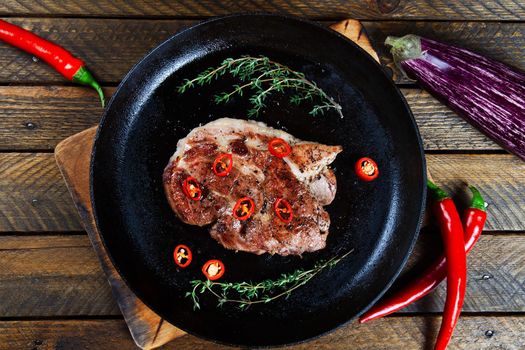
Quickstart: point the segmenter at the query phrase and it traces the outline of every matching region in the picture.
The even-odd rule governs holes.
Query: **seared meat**
[[[201,226],[212,224],[210,235],[226,248],[260,254],[265,253],[287,255],[314,251],[324,248],[331,220],[323,207],[333,201],[337,188],[335,174],[328,166],[343,149],[339,146],[329,146],[297,139],[285,132],[271,128],[259,122],[222,118],[192,130],[186,138],[179,140],[176,150],[164,172],[163,181],[169,203],[180,219],[186,223]],[[243,197],[251,197],[255,204],[255,211],[248,220],[241,221],[232,216],[233,208],[237,200]],[[284,158],[274,157],[268,150],[268,142],[275,137],[282,138],[293,147],[292,154]],[[203,197],[198,201],[190,199],[183,193],[181,184],[188,176],[192,176],[202,185]],[[219,177],[212,170],[214,159],[224,153],[232,153],[233,167],[227,176]],[[292,206],[293,220],[286,224],[274,213],[274,203],[279,198],[285,198]]]

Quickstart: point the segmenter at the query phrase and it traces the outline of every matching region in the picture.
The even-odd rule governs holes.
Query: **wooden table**
[[[0,349],[133,349],[134,345],[82,227],[77,213],[54,161],[53,149],[60,140],[97,123],[102,112],[95,94],[90,90],[73,86],[45,65],[13,48],[0,44]],[[176,32],[206,17],[244,11],[266,11],[288,13],[317,20],[327,25],[345,18],[356,18],[362,21],[384,64],[392,66],[382,42],[387,34],[415,33],[452,42],[525,69],[525,4],[519,0],[475,1],[392,0],[324,1],[297,0],[237,1],[210,0],[197,2],[178,0],[157,4],[147,1],[72,0],[60,4],[50,0],[3,0],[0,5],[0,16],[57,42],[86,60],[110,94],[128,70],[149,50]],[[466,201],[462,184],[467,181],[479,186],[491,206],[486,231],[469,258],[468,292],[462,316],[450,349],[525,349],[525,163],[508,154],[422,90],[394,71],[394,75],[415,114],[424,141],[429,168],[436,181],[455,193],[460,201]],[[366,325],[349,324],[331,334],[292,349],[408,349],[431,348],[438,327],[445,294],[443,286],[433,294],[400,314]],[[436,253],[436,233],[423,233],[405,275],[418,271],[414,261],[424,260]],[[226,349],[186,334],[167,345],[165,349]]]

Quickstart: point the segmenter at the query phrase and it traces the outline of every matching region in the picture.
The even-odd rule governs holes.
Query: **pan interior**
[[[224,343],[253,346],[278,345],[301,341],[324,333],[362,313],[390,284],[402,267],[417,235],[424,199],[425,170],[421,141],[411,113],[396,87],[366,53],[338,35],[311,23],[286,17],[263,15],[240,15],[205,22],[173,37],[144,58],[125,78],[111,102],[101,123],[92,158],[92,196],[98,227],[114,264],[133,291],[152,309],[174,325],[196,335]],[[234,82],[228,78],[178,94],[177,87],[186,78],[191,78],[206,68],[219,65],[223,59],[243,55],[266,56],[303,73],[343,106],[344,119],[332,112],[314,118],[308,114],[311,105],[292,106],[288,102],[289,94],[275,95],[257,119],[302,139],[343,146],[344,150],[333,164],[338,183],[337,199],[327,208],[332,221],[326,248],[318,252],[288,257],[260,255],[225,250],[209,236],[208,229],[183,224],[171,210],[165,198],[162,183],[162,173],[179,140],[194,128],[221,117],[247,119],[248,98],[237,98],[224,106],[213,103],[214,94],[228,90]],[[332,269],[323,272],[288,297],[265,304],[253,306],[243,311],[231,306],[216,307],[216,300],[207,294],[200,297],[201,310],[194,310],[192,301],[185,296],[193,279],[202,279],[200,268],[208,259],[221,259],[228,269],[223,281],[258,281],[313,266],[317,261],[345,253],[353,249],[353,253]],[[362,156],[371,156],[380,166],[380,178],[368,184],[358,180],[353,169],[355,161]],[[193,250],[193,262],[187,269],[177,269],[172,258],[173,248],[179,244],[187,244]]]

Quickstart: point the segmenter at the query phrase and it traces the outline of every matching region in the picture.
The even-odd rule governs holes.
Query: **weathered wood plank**
[[[446,155],[428,154],[426,158],[429,171],[436,182],[454,194],[461,194],[459,200],[466,193],[464,189],[465,183],[474,185],[482,191],[485,199],[489,204],[486,228],[492,230],[513,230],[513,228],[524,226],[523,214],[525,210],[525,163],[513,155],[472,155],[452,154]]]
[[[56,166],[53,154],[41,153],[0,153],[0,232],[11,231],[54,231],[58,232],[82,230],[77,213],[69,194]],[[428,154],[427,159],[429,169],[435,180],[453,193],[465,193],[459,190],[463,182],[471,183],[479,187],[490,204],[490,214],[487,225],[488,230],[505,231],[525,230],[523,215],[525,211],[525,163],[514,156],[503,154],[480,155],[452,154]]]
[[[181,20],[152,20],[89,19],[9,18],[10,22],[20,25],[62,45],[85,60],[101,81],[114,83],[119,82],[131,67],[151,49],[181,29],[197,21]],[[398,35],[413,33],[461,45],[525,70],[525,22],[518,23],[448,22],[362,22],[369,34],[372,44],[378,51],[383,62],[390,63],[389,55],[383,45],[385,35]],[[65,79],[41,62],[35,62],[29,55],[23,54],[18,50],[0,42],[0,82],[35,83],[63,83]],[[406,82],[404,78],[397,81]],[[327,25],[332,22],[322,22]]]
[[[53,150],[57,143],[70,136],[86,129],[98,123],[103,112],[95,92],[88,88],[64,86],[0,86],[0,150]],[[111,88],[105,88],[106,97],[109,98],[115,89]]]
[[[525,253],[525,236],[510,235],[505,237],[490,235],[486,231],[467,258],[468,262],[468,280],[467,295],[463,306],[465,311],[484,310],[494,312],[525,312],[525,269],[523,265],[523,257]],[[441,246],[441,240],[439,232],[422,233],[402,275],[390,289],[393,293],[408,280],[424,269],[435,255],[443,250],[435,248]],[[439,312],[443,310],[446,294],[446,283],[442,283],[439,287],[428,296],[400,311],[400,313],[421,312]]]
[[[85,88],[65,86],[0,86],[0,150],[38,150],[53,149],[61,140],[98,123],[102,112],[95,92]],[[420,129],[426,150],[460,150],[464,151],[477,150],[497,150],[501,148],[472,127],[427,93],[419,89],[401,89],[405,96],[415,116]],[[106,93],[109,97],[115,89],[105,88]]]
[[[73,320],[7,321],[0,321],[0,350],[21,349],[26,350],[91,349],[108,349],[131,350],[136,349],[123,320]],[[323,349],[342,350],[353,349],[358,350],[381,349],[398,350],[431,348],[440,325],[440,318],[436,316],[418,316],[414,317],[390,317],[367,324],[361,325],[355,322],[350,323],[331,333],[313,341],[285,348],[293,350]],[[462,316],[448,349],[453,350],[491,350],[495,349],[520,350],[525,347],[523,333],[525,329],[525,316],[486,316]],[[190,335],[186,335],[169,343],[160,349],[195,350],[232,350],[236,348],[215,344]]]
[[[29,236],[25,237],[9,236],[0,237],[0,301],[0,317],[91,315],[118,315],[119,311],[113,299],[108,283],[103,274],[87,237],[83,236]]]
[[[93,251],[87,236],[0,236],[0,267],[0,317],[32,317],[55,316],[101,315],[120,315],[109,286]],[[525,312],[525,269],[522,262],[525,255],[525,234],[492,235],[486,232],[469,256],[468,289],[464,310],[470,312]],[[422,266],[428,258],[440,250],[435,248],[440,234],[429,234],[422,235],[401,281]],[[444,286],[440,286],[435,292],[407,310],[413,312],[441,312],[445,295]]]
[[[425,150],[430,151],[440,151],[449,150],[460,151],[501,150],[502,148],[468,123],[424,90],[403,88],[401,90],[405,97],[415,117],[423,142]]]
[[[83,230],[79,217],[63,180],[55,163],[53,154],[31,153],[2,153],[0,157],[0,231],[74,231]]]
[[[228,1],[208,0],[196,2],[189,0],[182,0],[163,2],[143,1],[77,0],[60,3],[49,0],[6,0],[0,6],[0,15],[45,15],[74,16],[155,16],[163,17],[167,16],[198,17],[224,15],[232,13],[257,11],[276,12],[316,18],[338,18],[375,19],[396,18],[419,19],[460,20],[470,19],[475,20],[519,20],[525,18],[525,8],[521,2],[513,0],[478,1],[468,0],[459,2],[451,1],[427,1],[423,0],[401,1],[391,1],[387,0],[369,1],[364,0],[348,1],[327,0],[322,2],[311,0],[268,0],[252,2],[248,1]]]

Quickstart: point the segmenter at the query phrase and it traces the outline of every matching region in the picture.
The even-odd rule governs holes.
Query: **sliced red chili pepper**
[[[290,204],[287,200],[283,198],[280,198],[275,201],[274,206],[274,210],[276,214],[282,222],[289,223],[292,221],[293,217],[293,213],[292,208]]]
[[[173,253],[174,260],[176,264],[182,268],[186,267],[191,263],[192,259],[192,253],[190,249],[185,245],[177,245]]]
[[[208,261],[203,265],[202,270],[203,274],[207,277],[206,278],[212,281],[216,280],[220,278],[224,275],[225,271],[225,267],[223,263],[219,260],[214,259]]]
[[[184,181],[182,185],[182,189],[184,194],[189,198],[196,201],[200,200],[202,197],[202,190],[200,185],[197,180],[193,177],[192,176],[188,176]]]
[[[374,160],[368,157],[363,157],[358,160],[355,165],[355,171],[357,175],[361,180],[366,181],[371,181],[377,178],[379,174],[378,167]]]
[[[249,197],[244,197],[240,199],[236,202],[236,203],[233,210],[233,216],[237,219],[243,221],[248,219],[253,213],[255,209],[255,205],[253,199]]]
[[[445,279],[447,272],[446,258],[442,253],[422,274],[393,295],[383,300],[360,317],[359,322],[364,323],[393,313],[409,305],[425,296],[433,290]],[[485,208],[485,203],[481,195],[477,189],[470,185],[473,195],[470,207],[466,211],[463,220],[463,224],[465,232],[465,252],[469,253],[472,248],[479,238],[481,234],[486,220],[487,214]]]
[[[228,175],[232,169],[233,165],[233,163],[232,154],[220,154],[215,160],[212,167],[213,172],[218,176],[223,177]]]
[[[268,148],[269,152],[273,155],[280,158],[284,158],[292,153],[292,149],[290,145],[284,140],[280,138],[275,138],[269,141]]]

